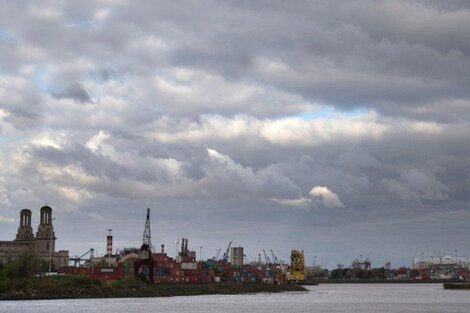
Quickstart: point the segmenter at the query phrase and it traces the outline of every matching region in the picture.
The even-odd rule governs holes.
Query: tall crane
[[[226,250],[226,251],[223,256],[223,261],[228,261],[230,250],[230,246],[231,248],[232,241],[230,241]]]
[[[151,251],[153,251],[153,249],[151,241],[151,237],[150,218],[150,210],[148,207],[147,211],[146,220],[143,235],[143,239],[142,246],[147,245],[148,249]]]
[[[265,250],[264,249],[262,250],[263,252],[266,264],[272,264],[271,260],[270,259],[267,255]]]
[[[279,261],[277,257],[275,255],[272,249],[270,249],[271,254],[273,258],[273,261],[275,265],[279,265]]]
[[[80,256],[78,257],[73,258],[69,258],[69,262],[74,262],[74,267],[80,266],[80,262],[83,261],[90,261],[93,259],[94,255],[94,250],[95,249],[91,248],[89,250]],[[88,254],[90,254],[90,257],[88,258],[83,258]]]
[[[216,250],[216,254],[214,258],[214,260],[218,260],[219,258],[220,252],[221,254],[221,248],[220,248]]]

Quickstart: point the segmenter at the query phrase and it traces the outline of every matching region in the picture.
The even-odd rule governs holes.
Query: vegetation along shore
[[[24,258],[8,265],[0,270],[0,300],[22,300],[45,299],[90,298],[135,297],[160,297],[217,294],[234,294],[268,292],[303,291],[307,291],[304,287],[297,285],[246,284],[226,284],[222,283],[202,284],[149,284],[137,279],[126,279],[111,281],[79,275],[49,276],[39,276],[35,274],[45,265],[34,258]]]

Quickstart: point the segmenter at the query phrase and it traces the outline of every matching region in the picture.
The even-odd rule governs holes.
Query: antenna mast
[[[147,245],[150,251],[153,251],[153,248],[151,242],[151,237],[150,218],[150,209],[148,208],[147,210],[146,221],[143,234],[143,245]]]

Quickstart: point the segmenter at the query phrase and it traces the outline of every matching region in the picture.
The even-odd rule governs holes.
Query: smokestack
[[[165,253],[165,246],[163,243],[161,246],[161,253]]]
[[[186,256],[188,253],[188,239],[186,239],[185,244],[184,252]]]
[[[111,256],[112,254],[112,248],[113,236],[111,234],[112,229],[108,229],[109,235],[108,233],[107,240],[107,247],[106,252],[107,250],[107,256]]]

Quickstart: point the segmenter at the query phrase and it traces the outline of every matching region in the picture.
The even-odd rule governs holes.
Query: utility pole
[[[52,243],[53,231],[51,226],[50,233],[50,244],[49,248],[50,252],[49,265],[49,276],[51,275],[52,263]],[[51,224],[52,226],[52,221],[56,219],[54,218],[52,218],[51,220]]]

